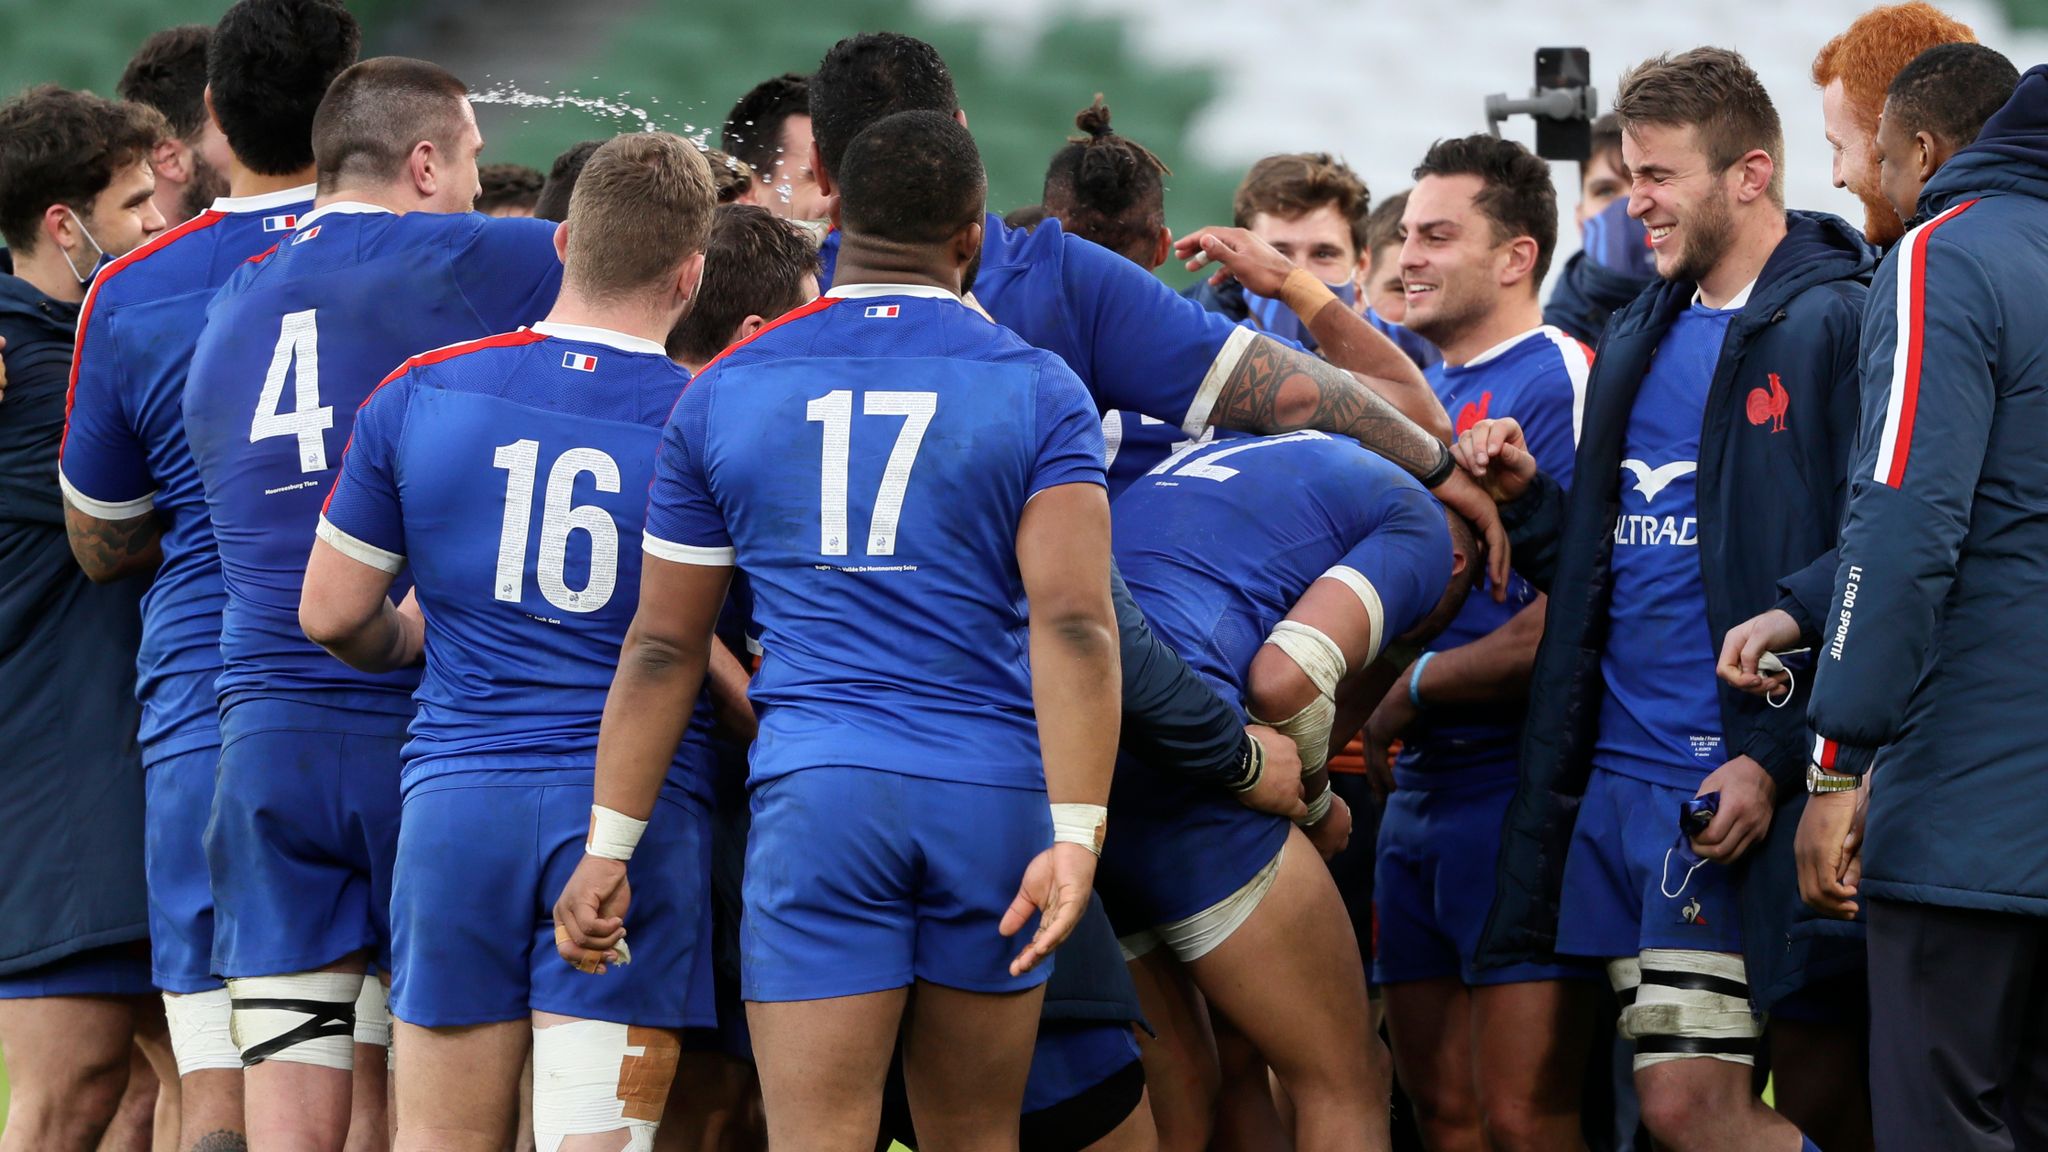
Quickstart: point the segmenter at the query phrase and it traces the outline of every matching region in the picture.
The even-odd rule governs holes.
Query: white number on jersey
[[[315,311],[307,310],[286,314],[250,428],[250,443],[281,436],[296,436],[301,473],[324,471],[328,468],[323,432],[333,426],[333,407],[320,405],[317,335]],[[293,376],[294,411],[282,411],[286,375]]]
[[[869,556],[893,556],[905,496],[921,442],[936,411],[937,395],[931,392],[876,391],[865,394],[864,415],[905,417],[886,465],[874,504],[866,551]],[[821,554],[828,556],[848,555],[848,480],[853,403],[851,390],[835,390],[806,404],[806,421],[823,423],[820,492]]]
[[[587,472],[594,477],[597,491],[619,493],[621,477],[617,463],[603,451],[578,447],[564,452],[550,468],[542,513],[537,576],[543,598],[556,607],[569,613],[591,613],[605,606],[615,591],[619,556],[618,530],[614,521],[601,507],[571,504],[576,477]],[[539,452],[537,440],[523,439],[494,450],[493,465],[508,471],[505,504],[493,594],[499,601],[520,602],[524,593],[523,581]],[[569,533],[579,528],[589,535],[591,551],[588,582],[583,589],[570,589],[565,580]]]
[[[1323,433],[1312,430],[1302,430],[1282,435],[1257,438],[1212,453],[1200,460],[1181,465],[1186,456],[1199,449],[1209,446],[1200,442],[1192,442],[1153,468],[1147,475],[1167,475],[1207,479],[1219,482],[1226,481],[1239,474],[1237,469],[1219,466],[1216,462],[1241,452],[1283,444],[1330,438]]]

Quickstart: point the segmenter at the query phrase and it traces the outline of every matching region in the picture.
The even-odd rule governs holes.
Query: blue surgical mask
[[[1263,332],[1290,340],[1312,352],[1318,345],[1304,323],[1281,300],[1257,296],[1247,292],[1246,297],[1251,322]],[[1356,287],[1354,282],[1326,285],[1348,309],[1354,307],[1356,300]]]

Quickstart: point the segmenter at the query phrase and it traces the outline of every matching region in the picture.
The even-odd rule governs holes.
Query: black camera
[[[1591,125],[1598,112],[1597,92],[1590,84],[1590,54],[1586,48],[1537,48],[1535,55],[1535,85],[1527,99],[1513,99],[1502,93],[1487,96],[1484,104],[1490,132],[1499,135],[1499,123],[1516,114],[1528,114],[1537,121],[1536,154],[1546,159],[1585,163],[1591,152]]]

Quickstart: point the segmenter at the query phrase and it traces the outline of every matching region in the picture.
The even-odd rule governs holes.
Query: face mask
[[[1259,329],[1272,335],[1293,341],[1310,351],[1315,351],[1317,344],[1306,325],[1280,300],[1260,297],[1247,293],[1246,297],[1251,320]],[[1327,285],[1347,308],[1354,308],[1356,299],[1356,286],[1354,282]]]
[[[80,274],[76,264],[68,250],[62,251],[68,266],[82,287],[89,287],[99,270],[112,261],[111,257],[98,243],[75,212],[66,206],[65,211],[70,215],[81,233],[96,250],[98,257],[84,274]]]

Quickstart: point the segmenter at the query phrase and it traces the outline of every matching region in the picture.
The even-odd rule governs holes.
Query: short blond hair
[[[707,162],[697,146],[669,132],[622,134],[604,143],[590,157],[575,185],[569,203],[565,279],[591,299],[613,299],[658,285],[706,245],[716,204],[715,182]]]

